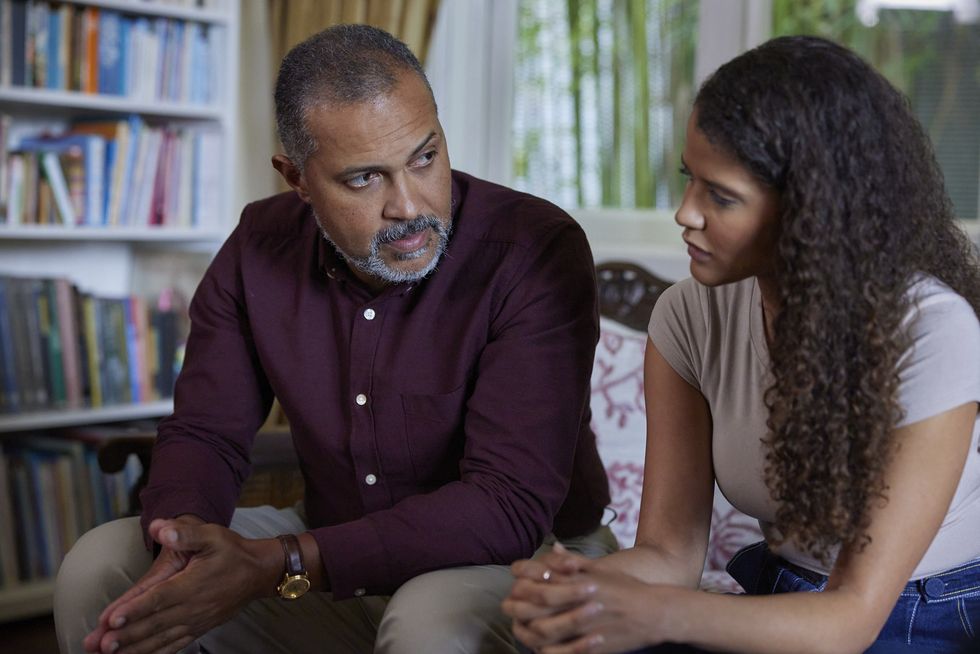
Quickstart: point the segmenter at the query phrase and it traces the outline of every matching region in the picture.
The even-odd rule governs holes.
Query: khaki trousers
[[[275,598],[254,601],[230,621],[208,632],[183,652],[206,652],[210,654],[314,654],[352,653],[415,654],[465,653],[510,654],[519,651],[510,631],[510,622],[499,609],[513,581],[507,565],[480,565],[446,569],[423,574],[403,584],[391,597],[376,596],[333,601],[329,593],[310,592],[291,603]],[[61,654],[82,654],[82,639],[93,629],[102,610],[148,570],[152,558],[144,547],[138,518],[125,518],[97,527],[81,538],[64,559],[56,583],[53,611]],[[267,507],[236,509],[230,528],[247,538],[268,538],[284,533],[301,533],[307,529],[300,511]],[[568,548],[594,558],[617,550],[615,538],[606,526],[585,537],[562,542]],[[551,550],[552,538],[535,555]]]

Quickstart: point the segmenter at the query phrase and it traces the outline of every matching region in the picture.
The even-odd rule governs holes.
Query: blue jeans
[[[944,572],[907,584],[874,644],[865,654],[884,654],[890,652],[965,652],[969,642],[980,635],[980,558],[954,567]],[[757,595],[790,592],[820,592],[826,587],[827,577],[794,565],[770,552],[764,541],[743,548],[734,555],[725,569],[748,593]]]
[[[875,642],[865,654],[980,654],[980,558],[954,567],[942,573],[908,583]],[[733,556],[726,569],[748,594],[761,595],[791,592],[820,592],[826,587],[827,577],[792,564],[770,552],[764,541],[743,548]],[[667,644],[639,651],[645,654],[692,653],[703,651],[689,646]]]

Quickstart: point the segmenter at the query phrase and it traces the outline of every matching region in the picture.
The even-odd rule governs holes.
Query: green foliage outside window
[[[669,207],[677,205],[684,186],[677,172],[692,95],[693,66],[697,26],[697,2],[678,0],[521,0],[519,7],[517,68],[515,72],[515,120],[513,157],[515,185],[567,206],[646,207]]]
[[[852,48],[872,64],[909,97],[910,103],[932,141],[946,178],[946,185],[960,218],[977,218],[980,199],[980,55],[980,25],[973,23],[957,23],[952,12],[912,10],[879,9],[877,25],[867,27],[857,16],[857,0],[773,0],[773,35],[806,34],[824,36]]]

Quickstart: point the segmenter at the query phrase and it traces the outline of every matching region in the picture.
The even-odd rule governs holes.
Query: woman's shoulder
[[[932,276],[921,274],[914,278],[907,291],[910,302],[910,309],[903,324],[910,327],[913,338],[927,335],[938,330],[942,332],[960,331],[966,334],[974,333],[980,335],[980,322],[971,304],[962,296],[943,282]]]
[[[908,291],[911,304],[905,323],[910,344],[899,362],[900,398],[907,414],[901,424],[907,424],[933,415],[964,402],[980,400],[980,335],[980,322],[970,303],[948,286],[935,278],[923,275],[914,280]]]

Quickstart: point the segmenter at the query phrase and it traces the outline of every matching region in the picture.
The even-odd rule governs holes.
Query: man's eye
[[[370,172],[372,173],[363,173],[347,180],[348,185],[354,188],[361,188],[367,186],[376,177],[377,173]]]
[[[422,154],[413,161],[412,164],[415,167],[424,167],[430,164],[434,159],[436,155],[435,151],[430,151]]]

